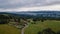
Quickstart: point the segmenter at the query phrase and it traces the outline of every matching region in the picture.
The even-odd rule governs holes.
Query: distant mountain
[[[0,14],[9,14],[14,16],[18,16],[22,18],[38,18],[45,17],[49,17],[58,18],[56,17],[60,18],[60,11],[29,11],[25,12],[21,11],[23,12],[0,12]]]

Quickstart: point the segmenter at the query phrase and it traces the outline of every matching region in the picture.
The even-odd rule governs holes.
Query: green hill
[[[10,26],[6,24],[0,24],[0,34],[20,34],[20,30],[19,30],[16,28],[12,26]]]
[[[44,30],[42,29],[50,28],[55,32],[60,31],[60,21],[50,20],[51,21],[48,20],[44,22],[41,22],[39,21],[35,24],[30,24],[29,27],[28,26],[25,30],[25,34],[37,34],[38,32]]]

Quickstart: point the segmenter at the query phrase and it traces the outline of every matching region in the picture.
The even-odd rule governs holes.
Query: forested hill
[[[14,16],[18,16],[22,18],[36,18],[47,17],[58,18],[56,17],[60,18],[60,11],[30,11],[22,12],[24,11],[20,12],[0,12],[0,14],[9,14]]]

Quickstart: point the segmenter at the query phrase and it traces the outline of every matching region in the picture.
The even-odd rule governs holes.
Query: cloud
[[[59,4],[60,2],[60,0],[0,0],[0,8],[3,9],[8,9],[15,8],[28,7],[35,7],[42,6],[55,4]]]
[[[52,11],[60,11],[60,5],[50,5],[52,6],[48,6],[38,7],[24,7],[11,9],[0,9],[0,12],[3,12],[1,11],[6,12],[16,12],[27,11],[49,11],[47,10]]]

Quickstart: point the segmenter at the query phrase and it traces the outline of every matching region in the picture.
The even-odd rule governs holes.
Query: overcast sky
[[[0,0],[0,11],[33,11],[36,10],[34,11],[45,10],[60,10],[60,0]]]

